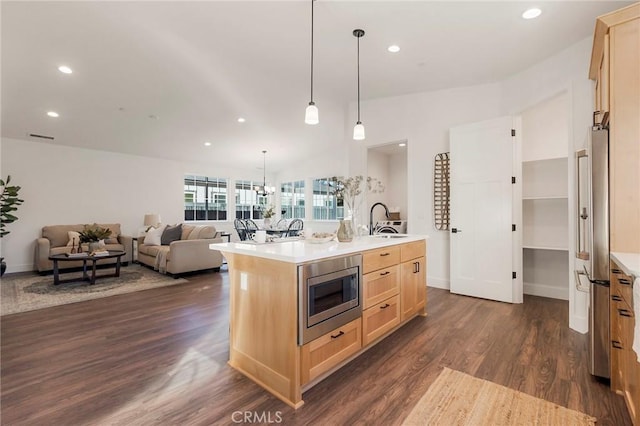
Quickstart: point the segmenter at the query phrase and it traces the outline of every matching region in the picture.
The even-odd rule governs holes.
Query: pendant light
[[[354,125],[353,138],[355,140],[365,140],[365,130],[363,125],[360,120],[360,83],[359,60],[360,56],[359,51],[360,38],[365,34],[364,30],[360,29],[354,29],[353,34],[357,39],[357,122],[355,126]]]
[[[319,114],[318,109],[313,101],[313,62],[314,54],[313,56],[314,48],[314,4],[315,0],[311,0],[311,65],[310,94],[310,101],[306,109],[305,114],[305,123],[312,125],[318,124],[319,120]]]
[[[264,196],[268,196],[271,192],[271,188],[266,187],[266,150],[262,150],[263,156],[263,185],[261,186],[255,186],[254,189],[255,190],[257,195]]]

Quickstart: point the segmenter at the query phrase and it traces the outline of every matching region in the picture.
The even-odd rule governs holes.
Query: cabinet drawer
[[[363,345],[365,346],[382,336],[392,329],[400,323],[400,309],[399,296],[396,295],[365,310],[362,315],[363,329]]]
[[[611,271],[611,277],[612,293],[616,293],[620,295],[624,300],[627,304],[632,305],[632,285],[633,281],[632,277],[628,276],[618,269],[616,267],[614,262],[614,266]]]
[[[403,244],[401,247],[401,262],[405,262],[416,258],[426,256],[426,240],[422,240]]]
[[[399,271],[399,266],[397,265],[368,273],[363,276],[363,296],[364,300],[363,304],[363,308],[366,309],[389,298],[390,297],[398,294],[400,286]]]
[[[302,346],[301,353],[301,384],[307,383],[330,369],[357,352],[362,348],[362,341],[361,337],[362,323],[360,318],[357,319],[322,336]]]
[[[363,254],[363,273],[366,273],[398,264],[400,260],[400,246],[392,246],[379,249],[366,251]]]

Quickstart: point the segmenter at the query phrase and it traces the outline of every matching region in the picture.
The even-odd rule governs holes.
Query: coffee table
[[[77,281],[88,281],[90,285],[94,285],[97,278],[114,277],[119,277],[120,275],[121,257],[126,253],[123,251],[108,251],[109,255],[94,256],[88,255],[85,257],[71,257],[64,254],[58,254],[49,256],[48,259],[53,261],[54,285],[58,285],[62,283]],[[68,261],[83,261],[83,273],[81,278],[77,278],[62,280],[59,278],[60,272],[58,266],[58,262],[65,262]],[[96,276],[96,262],[102,259],[108,259],[110,258],[115,258],[115,272],[116,273]],[[91,262],[91,276],[88,275],[87,270],[87,262]]]

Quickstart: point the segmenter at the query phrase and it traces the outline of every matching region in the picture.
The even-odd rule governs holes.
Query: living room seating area
[[[36,240],[34,265],[39,273],[44,273],[53,271],[53,262],[49,260],[49,256],[59,254],[70,253],[75,244],[79,244],[78,235],[83,232],[88,224],[76,224],[72,225],[57,225],[45,226],[42,228],[41,237]],[[112,251],[122,251],[125,253],[120,260],[125,265],[132,261],[132,237],[121,234],[121,227],[119,223],[112,224],[96,224],[102,228],[109,229],[111,233],[108,238],[104,239],[104,249]],[[83,267],[83,260],[64,262],[58,266],[62,269]],[[101,259],[100,264],[114,263],[117,259]]]

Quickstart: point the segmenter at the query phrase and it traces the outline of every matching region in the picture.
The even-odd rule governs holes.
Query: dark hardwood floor
[[[593,415],[600,425],[631,425],[623,400],[587,373],[587,337],[568,329],[568,302],[527,296],[523,305],[512,305],[453,295],[444,290],[428,289],[428,318],[417,318],[304,394],[305,406],[295,411],[228,366],[228,279],[225,269],[220,273],[205,273],[188,277],[189,283],[1,317],[1,421],[3,425],[198,425],[247,423],[322,424],[342,425],[363,424],[400,424],[445,366]]]

